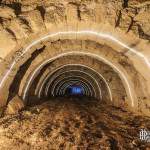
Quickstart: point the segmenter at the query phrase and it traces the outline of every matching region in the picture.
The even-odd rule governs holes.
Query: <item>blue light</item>
[[[68,94],[71,95],[83,95],[83,88],[81,86],[73,85],[69,87],[68,90]]]
[[[72,87],[72,93],[75,94],[81,94],[82,93],[82,89],[79,87]]]

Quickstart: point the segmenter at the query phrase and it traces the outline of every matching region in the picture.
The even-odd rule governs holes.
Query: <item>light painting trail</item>
[[[138,56],[143,59],[143,60],[148,66],[149,67],[150,67],[150,63],[148,59],[141,53],[125,44],[114,37],[108,34],[99,32],[84,30],[86,31],[82,30],[84,31],[66,31],[62,32],[50,33],[41,38],[37,40],[32,43],[26,48],[25,49],[20,57],[24,55],[31,47],[37,44],[42,41],[46,40],[46,39],[55,37],[59,36],[77,34],[86,35],[84,34],[94,35],[98,37],[98,38],[102,38],[110,40],[119,45],[127,49]],[[13,61],[9,69],[2,78],[0,82],[0,89],[3,85],[3,84],[12,70],[15,65],[16,65],[16,61]],[[112,64],[110,65],[112,66],[120,72],[122,76],[125,80],[128,86],[130,92],[128,93],[130,93],[130,97],[132,97],[132,100],[133,98],[131,92],[131,91],[130,87],[126,78],[121,71]],[[132,101],[132,106],[134,106],[133,100]],[[107,60],[104,61],[108,62]],[[103,60],[105,59],[103,58],[102,58]],[[110,63],[111,62],[107,63],[110,64]],[[26,89],[25,92],[26,94]],[[32,77],[31,78],[32,80]]]

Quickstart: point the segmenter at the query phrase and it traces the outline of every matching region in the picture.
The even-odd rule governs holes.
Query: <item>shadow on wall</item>
[[[16,95],[17,95],[17,94],[19,90],[19,86],[21,81],[27,70],[31,64],[34,59],[41,53],[42,53],[45,48],[45,46],[43,46],[43,47],[39,49],[34,52],[33,53],[29,59],[20,67],[11,85],[9,91],[9,95],[7,103]]]

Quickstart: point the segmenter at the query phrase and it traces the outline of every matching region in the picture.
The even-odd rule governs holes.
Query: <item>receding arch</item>
[[[63,94],[64,94],[63,91],[64,93],[63,88],[65,88],[70,85],[72,85],[72,83],[80,82],[82,86],[83,87],[84,87],[86,95],[85,93],[85,95],[89,96],[90,95],[94,97],[92,94],[93,93],[91,88],[89,86],[87,82],[80,80],[75,79],[77,80],[75,80],[71,79],[73,80],[69,79],[71,80],[66,80],[66,81],[62,83],[64,84],[58,85],[60,86],[56,88],[60,90],[57,91],[62,93]],[[61,84],[61,81],[60,82]]]
[[[71,64],[72,65],[67,64],[69,65],[65,65],[63,66],[58,68],[49,74],[42,83],[41,87],[39,91],[41,91],[43,87],[43,86],[48,78],[53,74],[57,72],[59,70],[66,66],[75,66],[76,64],[75,65]],[[89,74],[89,73],[78,70],[70,70],[68,71],[64,71],[60,74],[56,76],[55,77],[55,78],[59,76],[60,75],[65,74],[63,73],[76,72],[74,71],[79,72],[85,74],[89,76],[94,80],[95,80],[95,81],[98,85],[97,81],[92,77],[93,76]],[[50,85],[49,84],[51,83],[48,82],[48,89]],[[79,65],[77,66],[82,66],[80,65]],[[99,89],[100,91],[100,86]]]
[[[49,89],[50,85],[52,83],[48,82],[48,84],[45,91],[46,92],[45,95],[47,95],[48,92],[48,89]],[[92,77],[92,76],[90,76],[91,75],[85,72],[83,72],[78,70],[70,70],[71,73],[72,71],[78,71],[78,72],[85,73],[86,74],[89,75],[89,76]],[[93,77],[93,80],[95,80],[95,82],[97,82]],[[93,89],[95,88],[92,86],[92,84],[90,84],[92,86]],[[84,78],[86,80],[85,78]],[[101,92],[101,90],[100,91]],[[95,93],[97,93],[95,92]],[[66,72],[66,71],[65,72]],[[68,71],[69,72],[69,71]],[[99,85],[98,85],[99,86]],[[95,91],[95,90],[94,90]],[[100,95],[101,95],[101,94]]]
[[[78,70],[70,70],[68,71],[64,71],[60,74],[59,74],[56,76],[54,77],[56,78],[61,75],[65,73],[67,73],[72,72],[70,73],[74,72],[77,72],[82,73],[87,75],[93,79],[97,85],[98,89],[99,87],[99,93],[100,91],[99,95],[101,96],[99,96],[102,100],[102,94],[100,85],[98,83],[94,77],[90,74],[89,73]],[[42,95],[40,94],[42,90],[45,83],[50,76],[55,73],[59,70],[65,67],[66,66],[82,66],[83,68],[83,65],[72,64],[68,65],[70,64],[66,65],[64,65],[58,68],[48,75],[43,82],[39,91],[39,95]],[[46,91],[48,90],[51,83],[52,82],[49,83],[48,81],[48,85]],[[93,88],[93,89],[95,88],[91,85]]]
[[[89,53],[87,52],[88,53],[78,51],[74,52],[75,51],[71,52],[67,52],[54,57],[49,59],[45,61],[38,67],[37,67],[31,76],[24,91],[23,98],[24,99],[25,99],[28,88],[30,84],[34,78],[37,72],[44,66],[48,63],[54,60],[63,56],[74,54],[75,55],[86,55],[97,59],[98,60],[103,62],[112,67],[119,75],[121,79],[122,80],[126,90],[128,96],[131,102],[131,106],[134,107],[134,99],[137,99],[134,97],[136,97],[135,95],[133,96],[132,89],[130,86],[129,81],[124,73],[113,64],[111,62],[104,58],[96,54]]]
[[[139,99],[142,99],[144,94],[145,95],[147,99],[148,96],[148,93],[144,92],[141,88],[142,86],[139,86],[139,89],[135,89],[134,90],[135,86],[131,79],[132,79],[133,76],[132,75],[128,75],[127,72],[130,70],[127,70],[123,67],[114,61],[111,62],[111,59],[104,56],[103,57],[103,53],[101,56],[101,52],[99,55],[97,52],[93,52],[96,53],[93,55],[102,57],[100,59],[104,62],[110,66],[115,70],[117,71],[115,72],[121,75],[119,75],[123,82],[127,92],[129,102],[129,106],[136,106],[136,108],[138,107],[138,103]],[[36,51],[34,45],[35,47],[34,43],[32,48],[31,46],[31,51],[29,51],[29,54],[32,54],[33,50],[34,52]],[[133,67],[133,71],[135,69],[135,71],[139,71],[140,70],[136,70],[137,68],[130,62],[131,63],[131,67]],[[5,100],[1,103],[3,103],[7,100],[8,96],[5,96],[3,99]],[[120,56],[120,52],[115,49],[112,48],[112,50],[116,51]],[[84,52],[82,53],[87,53],[91,54],[91,50],[90,52]],[[64,38],[65,38],[65,34],[64,34],[61,36]],[[2,89],[1,91],[9,87],[7,85],[7,87]],[[141,90],[141,92],[137,92],[140,88]],[[144,76],[143,78],[143,82],[147,83],[144,80]],[[56,37],[56,41],[60,39]],[[38,44],[44,44],[42,40],[42,42]],[[20,64],[16,66],[16,68],[20,65],[21,67],[21,64]],[[17,73],[14,70],[13,74]],[[94,40],[90,37],[89,39],[92,39],[94,42],[95,38]],[[147,88],[146,84],[145,83],[145,88]],[[78,50],[75,50],[75,52],[78,52]],[[63,54],[67,52],[62,52]],[[9,78],[14,78],[14,76]],[[74,39],[74,37],[71,38],[72,39]],[[102,42],[98,42],[99,44]],[[70,51],[68,52],[72,52],[74,51]],[[11,84],[10,82],[7,84]],[[128,48],[123,47],[126,49]],[[81,52],[80,49],[79,52]],[[55,56],[57,54],[56,52]],[[5,94],[8,95],[8,93]],[[119,45],[121,46],[120,43]],[[134,51],[133,53],[135,54]],[[139,54],[138,56],[140,57]],[[19,63],[19,58],[18,61]],[[145,61],[144,62],[146,65]],[[11,66],[10,69],[11,71]],[[64,37],[62,36],[64,35]],[[48,37],[47,39],[49,39]],[[108,42],[107,44],[109,44]],[[113,52],[112,54],[114,54]],[[140,80],[139,82],[141,82]],[[141,85],[141,83],[139,84]],[[69,39],[70,40],[70,37]],[[37,46],[38,48],[38,45]],[[23,50],[24,52],[24,49]],[[28,50],[27,51],[28,53]],[[131,51],[132,53],[132,50]],[[59,56],[59,53],[58,54]],[[124,53],[123,54],[124,56]],[[129,58],[130,60],[130,57]],[[143,58],[142,59],[143,61]]]
[[[36,40],[25,48],[20,56],[20,57],[17,58],[17,62],[18,62],[25,53],[31,48],[35,45],[41,42],[50,38],[58,37],[67,35],[71,34],[75,35],[79,34],[80,36],[80,34],[86,35],[90,34],[88,35],[93,35],[98,37],[99,38],[103,38],[107,40],[108,39],[121,46],[127,49],[138,56],[138,57],[142,58],[149,68],[150,67],[150,63],[148,59],[147,57],[146,59],[146,56],[136,50],[132,48],[131,48],[111,35],[110,35],[107,33],[103,33],[90,30],[83,30],[81,31],[59,31],[55,33],[49,33],[43,37],[40,37],[42,38]],[[14,61],[13,61],[8,70],[4,75],[0,81],[0,88],[1,88],[3,84],[12,70],[16,64],[16,60]],[[132,104],[133,106],[133,103]]]
[[[73,76],[68,75],[67,77],[62,78],[62,80],[58,80],[58,82],[56,82],[55,84],[53,84],[53,87],[51,92],[54,93],[54,90],[56,87],[58,85],[57,89],[60,89],[61,86],[67,81],[68,81],[69,78],[71,80],[71,78],[73,78]],[[90,82],[88,82],[88,80],[80,76],[74,76],[74,78],[78,78],[78,79],[81,79],[81,82],[83,82],[88,87],[88,91],[90,91],[90,93],[93,93],[92,91],[92,89],[90,89],[90,87],[88,87],[89,84],[93,88],[93,91],[94,91],[94,95],[97,93],[95,92],[94,87],[91,84]],[[64,82],[61,81],[64,80]],[[56,78],[58,78],[56,77]],[[65,80],[65,79],[67,79]],[[61,75],[60,75],[61,76]],[[73,80],[73,79],[72,79]],[[59,83],[60,83],[60,84]],[[58,84],[59,84],[59,85]],[[95,96],[94,96],[95,97]]]
[[[109,93],[110,99],[112,101],[113,101],[112,98],[113,100],[112,95],[112,93],[110,88],[106,80],[102,75],[103,74],[101,74],[95,70],[87,66],[80,64],[67,64],[67,66],[80,66],[84,67],[90,70],[91,70],[97,74],[99,75],[97,76],[100,76],[106,85]],[[64,66],[63,66],[59,68],[58,69],[58,70],[61,69],[61,68],[66,66],[65,64]],[[52,73],[56,71],[54,69],[54,71]],[[23,94],[25,94],[24,92]],[[57,72],[57,69],[56,70]],[[24,99],[25,99],[25,98],[24,97]]]
[[[41,91],[45,83],[50,76],[56,72],[64,68],[65,67],[71,66],[74,67],[74,66],[77,67],[79,67],[77,66],[87,68],[95,72],[96,74],[97,72],[93,70],[91,69],[93,68],[90,68],[87,66],[80,64],[65,64],[67,65],[63,65],[59,67],[50,73],[48,73],[48,74],[44,80],[43,82],[42,80],[42,84],[38,86],[42,87],[40,88],[41,90],[39,91]],[[72,71],[78,71],[88,75],[89,76],[95,81],[98,86],[98,83],[94,77],[89,73],[77,70],[69,70]],[[105,83],[108,87],[110,89],[108,84],[106,83]],[[99,89],[100,91],[100,87],[99,85]],[[106,80],[103,81],[106,82]],[[36,93],[37,95],[37,90]]]

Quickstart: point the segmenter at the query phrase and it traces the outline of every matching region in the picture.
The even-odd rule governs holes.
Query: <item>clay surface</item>
[[[125,111],[125,110],[109,105],[104,104],[96,105],[100,103],[93,99],[88,100],[86,99],[54,99],[37,106],[31,107],[17,115],[12,116],[8,116],[0,119],[0,145],[1,149],[14,149],[18,150],[23,149],[41,149],[45,150],[52,149],[72,149],[76,150],[78,149],[82,150],[87,149],[108,149],[112,150],[113,149],[117,150],[122,149],[126,149],[130,150],[137,149],[144,149],[148,150],[150,147],[149,143],[139,141],[139,132],[141,128],[149,129],[150,123],[150,119],[146,117],[142,117]]]

